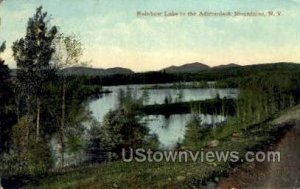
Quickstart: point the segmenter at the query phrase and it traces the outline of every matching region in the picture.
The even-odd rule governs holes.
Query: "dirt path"
[[[282,124],[285,122],[293,120],[295,125],[274,147],[269,150],[272,151],[279,151],[281,155],[280,162],[265,162],[259,163],[257,162],[253,163],[245,164],[231,171],[228,178],[222,179],[217,187],[224,189],[241,188],[261,188],[265,189],[296,188],[300,188],[300,108],[298,107],[293,109],[280,117],[274,121],[274,124]]]

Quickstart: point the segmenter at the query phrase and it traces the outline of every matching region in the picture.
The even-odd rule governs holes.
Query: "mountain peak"
[[[180,66],[173,66],[175,65],[166,68],[164,69],[166,73],[197,73],[197,72],[209,69],[211,68],[209,66],[202,63],[196,62],[192,63],[188,63]]]
[[[212,67],[215,68],[226,68],[235,67],[239,67],[240,65],[233,63],[228,63],[230,64],[225,64]]]

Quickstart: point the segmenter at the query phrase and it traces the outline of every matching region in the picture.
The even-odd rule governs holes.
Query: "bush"
[[[103,124],[101,128],[101,142],[105,151],[111,152],[113,156],[120,156],[122,152],[122,149],[126,149],[133,148],[133,149],[137,148],[142,147],[145,142],[145,138],[148,133],[148,129],[145,125],[140,122],[136,115],[132,112],[128,112],[122,109],[121,110],[111,111],[105,116]]]
[[[46,142],[42,140],[38,141],[33,140],[30,136],[28,137],[29,141],[27,139],[27,130],[30,125],[29,125],[27,121],[24,117],[19,120],[21,121],[13,127],[13,146],[12,151],[9,155],[9,158],[6,158],[6,162],[10,165],[6,168],[12,173],[10,174],[14,174],[35,175],[45,173],[51,169],[53,164],[50,147]]]
[[[53,164],[52,155],[51,157],[51,152],[50,148],[47,143],[42,141],[37,142],[33,141],[35,142],[31,142],[28,153],[28,165],[27,170],[28,168],[28,173],[32,175],[37,175],[41,174],[46,173],[52,168]]]
[[[187,125],[187,129],[185,135],[183,143],[183,147],[194,150],[194,149],[198,149],[202,147],[206,144],[206,139],[210,137],[210,128],[206,128],[201,125],[201,121],[198,117],[194,117]]]

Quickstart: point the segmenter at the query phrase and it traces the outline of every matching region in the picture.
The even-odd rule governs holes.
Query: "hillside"
[[[124,68],[118,67],[106,69],[95,68],[81,67],[71,67],[63,70],[63,73],[67,75],[78,75],[95,76],[104,76],[120,74],[125,75],[133,74],[134,73],[132,70]]]
[[[215,69],[227,68],[238,67],[242,66],[234,63],[229,63],[231,64],[220,65],[212,67]]]
[[[162,69],[167,73],[197,73],[197,72],[210,69],[210,67],[209,66],[202,63],[196,62],[195,63],[183,64],[185,65],[177,66],[172,66]]]
[[[66,68],[61,72],[64,73],[66,75],[75,75],[94,76],[104,76],[119,75],[117,74],[124,75],[129,75],[134,73],[132,70],[125,68],[118,67],[105,69],[98,68],[80,67],[68,67],[70,68]],[[11,69],[11,76],[15,77],[17,73],[17,69]]]

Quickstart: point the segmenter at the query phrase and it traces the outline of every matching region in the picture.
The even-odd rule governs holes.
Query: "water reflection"
[[[156,134],[160,143],[160,148],[163,149],[171,149],[175,147],[177,143],[182,141],[186,130],[186,126],[188,123],[193,117],[193,116],[197,116],[201,119],[201,123],[204,125],[210,125],[212,126],[218,123],[224,122],[227,119],[223,116],[219,115],[208,115],[200,114],[196,115],[192,114],[176,114],[172,115],[168,116],[170,117],[166,117],[162,115],[152,115],[146,116],[142,119],[147,125],[149,127],[151,135],[152,134]]]

